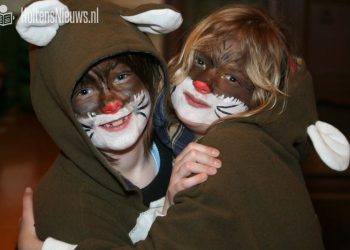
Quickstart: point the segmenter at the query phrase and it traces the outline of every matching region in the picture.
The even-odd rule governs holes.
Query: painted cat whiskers
[[[87,113],[87,117],[78,117],[77,119],[83,128],[83,129],[96,147],[103,149],[109,149],[120,150],[136,141],[138,137],[143,131],[147,124],[151,109],[150,104],[150,99],[148,91],[143,90],[136,94],[132,98],[132,100],[123,107],[115,114],[102,114],[96,115],[96,113],[90,112]],[[122,127],[119,130],[118,127]]]
[[[143,110],[150,105],[150,99],[146,100],[146,96],[143,90],[138,95],[134,95],[133,100],[134,98],[134,100],[132,104],[139,102],[138,103],[137,105],[131,105],[134,107],[133,112],[137,114],[139,114],[143,116],[147,119],[148,118],[144,112],[141,110]]]
[[[216,115],[219,119],[225,117],[225,116],[235,114],[235,112],[230,112],[230,109],[239,109],[245,111],[248,109],[246,105],[240,100],[238,98],[232,97],[226,97],[223,95],[220,96],[216,95],[215,95],[217,99],[218,99],[225,103],[230,104],[226,106],[222,105],[215,106],[215,111],[214,111]]]
[[[193,85],[193,81],[189,76],[185,80],[176,86],[172,93],[172,103],[176,110],[178,116],[188,120],[192,122],[192,123],[211,124],[217,120],[226,116],[240,113],[245,111],[248,109],[247,105],[236,97],[225,97],[224,95],[220,95],[212,93],[204,94],[198,93]],[[191,101],[192,100],[188,101],[188,96],[198,103],[203,104],[202,107],[198,107],[191,105]]]

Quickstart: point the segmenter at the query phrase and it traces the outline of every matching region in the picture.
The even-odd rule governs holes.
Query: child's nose
[[[197,81],[193,81],[194,89],[195,87],[196,91],[202,94],[208,94],[212,91],[211,90],[209,86],[206,82],[201,82],[203,81],[195,80]]]
[[[102,109],[102,113],[107,114],[114,114],[118,112],[122,106],[123,105],[121,101],[119,100],[115,100],[110,102],[109,102],[105,104],[105,105]]]

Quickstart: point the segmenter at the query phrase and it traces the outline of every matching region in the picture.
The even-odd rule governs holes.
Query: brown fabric
[[[234,120],[229,120],[215,126],[199,142],[219,148],[223,165],[217,174],[209,178],[204,184],[182,192],[175,197],[176,204],[169,209],[166,217],[158,218],[152,227],[149,237],[136,245],[135,249],[191,250],[196,249],[205,250],[250,249],[317,250],[324,249],[318,219],[313,209],[303,178],[299,162],[305,152],[307,141],[306,126],[313,122],[317,119],[311,78],[306,69],[302,68],[290,79],[289,96],[286,109],[283,113],[279,114],[282,102],[278,103],[276,108],[252,117]],[[133,249],[130,247],[117,247],[108,242],[91,242],[87,241],[79,245],[78,249]]]
[[[123,178],[114,176],[107,170],[108,164],[92,144],[79,124],[75,119],[71,105],[71,96],[75,84],[90,66],[102,59],[126,52],[137,52],[152,55],[159,60],[165,73],[167,67],[147,36],[138,30],[135,25],[127,22],[120,17],[120,13],[126,10],[108,1],[81,0],[61,1],[68,6],[71,11],[78,10],[87,11],[99,9],[99,23],[93,24],[74,23],[64,25],[58,30],[55,38],[45,47],[38,47],[30,49],[31,65],[31,94],[33,107],[40,121],[58,146],[61,151],[57,159],[39,185],[34,195],[34,206],[37,234],[42,239],[50,236],[73,243],[89,238],[109,240],[115,243],[131,244],[128,233],[134,225],[139,212],[146,209],[142,203],[141,191],[127,183]]]

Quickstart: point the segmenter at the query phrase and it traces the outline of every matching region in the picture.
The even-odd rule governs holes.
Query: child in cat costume
[[[203,20],[191,34],[178,58],[173,61],[173,83],[178,85],[171,93],[171,101],[176,113],[185,124],[192,126],[191,130],[203,135],[199,141],[220,149],[223,167],[217,175],[211,178],[204,184],[178,194],[175,198],[175,205],[169,209],[167,216],[156,220],[146,240],[138,243],[134,249],[298,249],[323,249],[320,228],[304,183],[299,163],[307,148],[307,138],[306,129],[316,121],[316,112],[310,75],[301,60],[292,57],[283,32],[268,15],[259,9],[233,6],[218,11]],[[335,167],[344,168],[347,164],[342,149],[348,145],[339,135],[339,156],[331,157]],[[80,243],[77,249],[127,249],[101,243],[101,246],[90,246],[86,243]],[[189,113],[195,108],[201,108],[212,103],[217,104],[210,114]],[[334,129],[317,123],[318,137],[325,131],[333,133]],[[233,90],[225,88],[226,80],[236,88],[244,88],[233,95],[226,95]],[[224,63],[226,58],[230,59],[230,68]],[[184,109],[184,114],[180,103],[191,106]],[[209,125],[213,122],[217,123],[208,130]],[[196,131],[196,123],[201,125]]]
[[[134,225],[139,214],[147,209],[151,202],[163,197],[167,189],[172,168],[172,153],[152,136],[151,126],[152,108],[162,77],[167,85],[166,64],[144,32],[160,34],[169,32],[179,27],[182,21],[181,14],[166,5],[144,5],[132,10],[121,7],[107,1],[65,1],[50,0],[35,2],[27,6],[18,21],[16,27],[21,36],[30,43],[38,46],[30,49],[31,67],[31,94],[33,106],[38,118],[60,149],[60,154],[39,184],[34,196],[36,231],[41,239],[51,236],[73,243],[83,240],[112,242],[116,244],[126,245],[132,243],[128,235]],[[66,17],[78,11],[97,11],[99,19],[97,23],[65,23]],[[45,20],[48,16],[39,14],[50,13],[50,20]]]

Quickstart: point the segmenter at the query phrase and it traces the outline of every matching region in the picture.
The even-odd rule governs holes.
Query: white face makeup
[[[247,110],[248,108],[243,102],[234,97],[224,97],[223,95],[219,96],[212,93],[203,94],[196,90],[194,86],[193,81],[189,76],[184,81],[177,85],[171,96],[171,101],[178,117],[185,125],[197,132],[202,132],[213,123],[223,117],[230,115],[241,113]],[[195,128],[198,127],[198,130]]]
[[[115,114],[102,114],[96,115],[93,113],[88,113],[88,117],[78,117],[77,119],[81,124],[94,145],[98,148],[104,150],[122,151],[127,149],[136,143],[136,142],[140,137],[146,126],[150,115],[151,107],[151,103],[149,94],[147,90],[143,90],[132,97],[130,102],[125,105]]]

